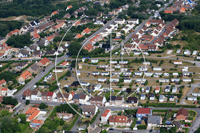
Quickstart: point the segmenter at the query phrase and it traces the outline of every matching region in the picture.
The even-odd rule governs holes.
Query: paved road
[[[14,95],[14,98],[17,98],[19,102],[23,102],[22,103],[25,101],[21,99],[23,98],[21,98],[24,91],[27,89],[33,90],[34,88],[33,87],[35,84],[36,83],[46,75],[55,65],[54,61],[53,63],[46,68],[45,71],[40,73],[33,79],[27,84],[18,92]],[[61,61],[67,58],[67,56],[63,56],[59,58],[58,57],[56,64],[60,63]]]
[[[116,20],[118,16],[112,19],[112,20],[108,22],[101,28],[94,33],[89,37],[84,40],[84,41],[80,44],[85,45],[89,42],[89,40],[103,31],[108,27],[109,27],[111,23],[112,23]]]

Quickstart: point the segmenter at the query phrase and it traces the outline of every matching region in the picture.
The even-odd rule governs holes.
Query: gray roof
[[[42,39],[38,42],[36,43],[40,46],[44,46],[45,42],[45,39],[44,38]]]
[[[160,122],[162,118],[160,117],[162,116],[149,116],[148,119],[148,123],[157,124],[162,124]]]
[[[35,71],[38,71],[36,70],[40,67],[35,63],[33,65],[32,64],[30,68]]]
[[[94,105],[83,105],[82,110],[82,112],[89,112],[93,115],[95,115],[95,110],[96,106]]]
[[[179,127],[184,126],[184,124],[178,121],[174,121],[173,123],[177,128],[181,128]]]
[[[91,133],[98,133],[102,130],[101,129],[100,127],[96,127]]]

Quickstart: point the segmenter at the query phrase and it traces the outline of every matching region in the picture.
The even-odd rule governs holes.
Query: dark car
[[[109,130],[115,130],[113,128],[109,128]]]

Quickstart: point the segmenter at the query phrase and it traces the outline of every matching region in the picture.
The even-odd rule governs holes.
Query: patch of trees
[[[133,2],[130,0],[115,0],[111,2],[110,3],[108,6],[110,9],[115,9],[120,7],[128,3],[129,4]]]
[[[45,103],[41,103],[39,106],[40,109],[45,109],[49,106]]]
[[[16,98],[12,98],[11,96],[7,97],[3,97],[2,105],[3,104],[10,105],[14,105],[14,106],[18,104],[18,102]]]
[[[56,112],[63,112],[63,111],[67,113],[72,113],[74,115],[77,113],[67,104],[62,104],[56,107]],[[79,107],[78,109],[78,105],[72,104],[71,105],[74,109],[78,111]]]
[[[20,129],[18,121],[7,116],[6,116],[2,118],[1,117],[0,122],[1,132],[4,133],[16,133],[21,131],[21,129]]]
[[[15,78],[14,74],[13,74],[9,71],[5,71],[1,73],[0,74],[0,80],[4,79],[8,82],[9,81],[13,81],[13,83],[16,83],[17,82]]]
[[[0,21],[0,32],[1,30],[0,35],[1,37],[5,37],[7,34],[8,33],[11,31],[15,30],[16,29],[20,29],[23,24],[23,22],[15,21]]]
[[[30,34],[31,33],[28,33],[24,35],[15,35],[17,36],[14,35],[9,38],[6,42],[9,46],[20,48],[23,48],[24,46],[28,46],[33,43],[30,39],[31,39]]]

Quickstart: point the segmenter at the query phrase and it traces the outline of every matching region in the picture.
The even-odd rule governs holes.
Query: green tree
[[[21,123],[25,124],[26,122],[26,115],[24,114],[20,114],[19,117],[21,119],[20,123]]]
[[[49,106],[45,103],[41,103],[39,106],[40,109],[44,109],[48,107]]]
[[[67,77],[71,77],[71,71],[69,69],[66,74]]]
[[[26,104],[27,106],[30,102],[30,100],[26,100]]]

